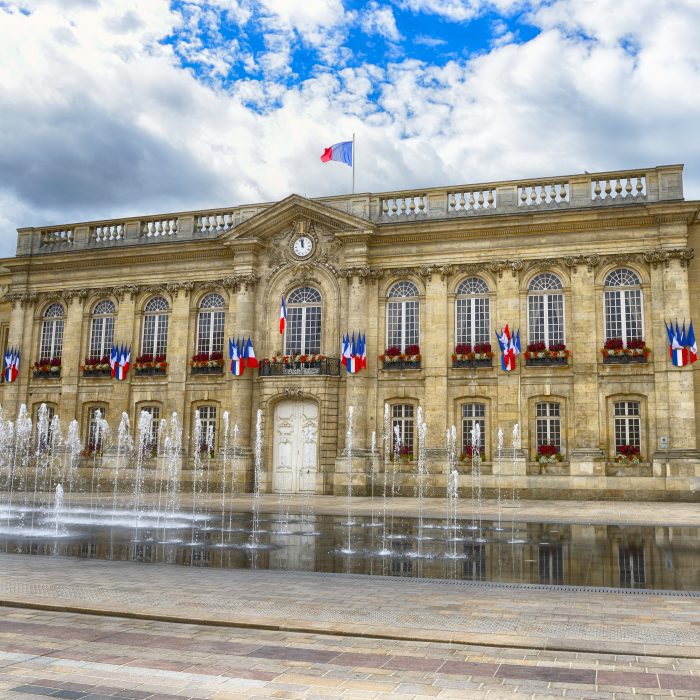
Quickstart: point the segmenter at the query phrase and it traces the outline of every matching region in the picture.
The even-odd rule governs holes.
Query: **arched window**
[[[105,445],[105,439],[108,426],[105,420],[106,406],[91,406],[88,412],[88,426],[86,448],[89,453],[100,453]]]
[[[621,455],[630,460],[636,459],[641,461],[641,410],[639,401],[616,401],[614,405],[614,423],[615,455]]]
[[[405,352],[407,346],[419,345],[419,310],[418,289],[411,281],[402,281],[393,285],[389,291],[388,296],[389,300],[387,306],[387,348],[398,347],[401,352]]]
[[[166,355],[167,351],[168,329],[168,318],[169,306],[167,300],[160,296],[156,296],[149,300],[144,309],[144,313],[142,339],[141,354],[157,356],[162,355]]]
[[[195,440],[194,449],[203,454],[209,454],[216,449],[217,439],[217,407],[214,405],[201,405],[195,411],[193,431],[193,435]]]
[[[140,413],[147,413],[149,417],[147,442],[146,443],[148,452],[154,456],[159,446],[158,441],[161,415],[160,406],[156,405],[144,405],[146,406],[141,406]],[[140,426],[140,414],[139,415],[139,428]]]
[[[114,303],[109,300],[102,300],[96,304],[93,310],[91,324],[89,357],[98,359],[109,355],[114,339],[115,307]]]
[[[488,286],[484,281],[478,278],[470,278],[463,281],[457,289],[456,310],[456,329],[455,340],[456,344],[468,344],[472,346],[490,342],[490,307],[488,295]]]
[[[564,300],[561,281],[556,275],[549,273],[536,275],[530,283],[528,290],[528,343],[543,343],[548,347],[554,345],[565,345],[564,310]]]
[[[42,327],[40,353],[40,360],[50,360],[56,358],[61,358],[64,329],[64,320],[65,314],[64,307],[58,303],[54,303],[49,306],[44,313]]]
[[[414,406],[411,404],[392,404],[391,409],[391,422],[392,434],[391,441],[393,454],[398,448],[398,455],[410,459],[414,459]]]
[[[321,295],[315,288],[303,287],[294,290],[288,295],[287,306],[287,323],[285,335],[285,354],[319,354],[321,350]]]
[[[197,353],[223,353],[225,306],[224,298],[220,294],[212,293],[206,295],[201,301],[199,307],[198,322]]]
[[[622,339],[625,344],[634,339],[643,339],[643,301],[640,277],[630,269],[621,268],[612,271],[607,276],[605,282],[604,300],[605,312],[605,332],[606,340],[615,339]]]

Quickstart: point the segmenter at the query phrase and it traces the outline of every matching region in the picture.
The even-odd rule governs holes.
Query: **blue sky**
[[[700,2],[691,0],[184,0],[0,0],[0,255],[12,255],[17,227],[225,206],[280,198],[294,192],[311,197],[347,193],[351,183],[347,166],[320,163],[322,148],[357,134],[357,190],[382,191],[685,163],[686,198],[700,198]]]

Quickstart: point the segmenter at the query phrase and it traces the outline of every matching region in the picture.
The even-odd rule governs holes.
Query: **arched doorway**
[[[318,461],[318,405],[312,401],[288,401],[281,402],[276,405],[274,417],[273,480],[273,492],[295,493],[300,492],[315,492]]]

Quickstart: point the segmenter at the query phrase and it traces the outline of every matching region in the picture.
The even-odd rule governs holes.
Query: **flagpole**
[[[352,140],[352,194],[356,193],[355,192],[355,138],[355,134],[353,131]]]

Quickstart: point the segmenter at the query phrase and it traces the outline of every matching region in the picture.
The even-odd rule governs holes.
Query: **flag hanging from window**
[[[283,334],[285,329],[287,315],[285,302],[284,295],[282,295],[281,302],[280,316],[279,323],[279,330],[280,334]]]
[[[353,141],[346,141],[337,143],[325,149],[319,160],[323,162],[335,161],[342,162],[352,167],[353,163]]]
[[[256,358],[255,353],[252,342],[250,338],[248,338],[245,347],[245,353],[246,366],[250,368],[255,368],[259,367],[259,362]]]

